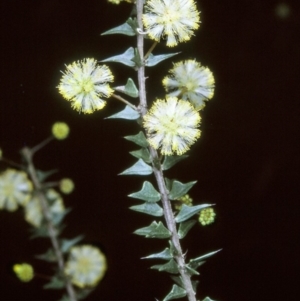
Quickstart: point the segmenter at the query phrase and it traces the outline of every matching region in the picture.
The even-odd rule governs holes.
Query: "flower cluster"
[[[187,151],[190,147],[200,136],[200,130],[196,128],[199,127],[201,118],[199,114],[190,103],[183,100],[179,100],[175,97],[167,97],[166,100],[157,99],[152,106],[148,113],[144,117],[144,127],[148,135],[148,141],[153,148],[157,149],[161,147],[161,153],[164,155],[170,155],[174,154],[181,155]]]
[[[105,106],[106,102],[102,97],[110,97],[113,92],[108,83],[113,81],[114,78],[109,68],[105,65],[97,65],[97,60],[88,58],[81,61],[78,61],[66,66],[67,70],[63,72],[63,76],[58,87],[59,91],[63,97],[72,103],[72,107],[79,112],[88,113],[88,114],[101,109]]]
[[[174,64],[174,67],[169,72],[170,75],[166,76],[163,80],[163,84],[169,96],[174,96],[179,97],[184,100],[190,101],[192,103],[196,110],[201,110],[205,105],[204,101],[208,100],[212,98],[214,94],[214,90],[215,82],[214,77],[211,71],[206,67],[200,66],[202,65],[194,60],[187,60]]]
[[[57,122],[53,124],[52,129],[52,134],[55,138],[59,140],[63,140],[67,138],[69,134],[70,128],[69,130],[69,126],[66,123],[62,122]]]
[[[17,277],[23,282],[28,282],[32,280],[34,276],[34,272],[33,268],[30,264],[24,263],[20,263],[22,264],[14,264],[13,266],[13,270]]]
[[[81,288],[88,287],[92,287],[96,285],[103,277],[105,273],[107,268],[105,255],[97,248],[90,245],[74,246],[70,251],[69,258],[66,264],[65,270],[65,274],[70,277],[72,283]]]
[[[214,222],[216,214],[213,208],[206,208],[202,210],[201,211],[199,217],[199,221],[203,226],[208,225]]]
[[[171,47],[175,46],[180,42],[188,41],[193,34],[194,30],[199,28],[200,20],[200,14],[196,7],[194,0],[150,0],[146,2],[145,9],[145,14],[143,14],[143,22],[149,36],[152,39],[159,42],[162,37],[166,37],[167,41],[167,46]]]

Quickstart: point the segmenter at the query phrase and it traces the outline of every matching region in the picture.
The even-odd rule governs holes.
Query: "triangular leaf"
[[[184,238],[190,229],[195,225],[197,221],[195,220],[187,220],[187,221],[180,223],[179,229],[178,231],[178,235],[180,239]]]
[[[37,176],[40,182],[42,182],[52,175],[58,172],[58,170],[57,169],[53,169],[55,170],[45,171],[37,170]]]
[[[146,181],[145,181],[141,190],[137,192],[133,193],[127,196],[134,198],[140,199],[149,202],[158,202],[161,198],[161,196],[159,192],[157,192],[157,191],[150,182]]]
[[[141,149],[134,151],[129,152],[131,155],[139,159],[143,159],[146,163],[151,163],[151,159],[149,151],[147,148],[141,148]]]
[[[141,159],[139,159],[135,164],[118,175],[150,175],[152,172],[152,167],[147,164]]]
[[[196,271],[196,270],[192,268],[188,265],[186,265],[186,269],[190,276],[197,275],[201,274],[200,273]]]
[[[211,299],[212,298],[206,297],[201,301],[215,301]]]
[[[162,223],[162,222],[157,223],[155,220],[154,222],[152,222],[150,226],[138,229],[139,230],[134,231],[134,233],[138,235],[142,235],[148,238],[156,238],[163,239],[171,237],[171,233]]]
[[[191,259],[188,264],[191,268],[195,269],[199,266],[204,263],[204,260],[212,256],[222,250],[220,248],[219,250],[211,252],[201,256],[194,259]]]
[[[188,155],[183,155],[179,156],[173,155],[175,156],[165,156],[164,159],[162,166],[163,171],[164,170],[167,170],[173,166],[178,162],[188,157]]]
[[[140,116],[140,114],[135,110],[129,106],[127,105],[124,110],[121,111],[115,114],[105,118],[108,119],[120,119],[135,120],[139,118]]]
[[[195,185],[197,181],[187,182],[189,183],[184,184],[176,180],[174,180],[171,190],[169,194],[169,198],[172,200],[175,200],[186,194],[192,187],[193,186]]]
[[[114,62],[121,63],[127,66],[133,67],[136,65],[134,61],[133,60],[135,59],[135,55],[134,48],[132,47],[130,47],[122,54],[110,57],[106,59],[101,61],[102,62]]]
[[[158,55],[154,55],[151,53],[148,58],[147,58],[145,62],[145,66],[151,67],[156,65],[162,61],[174,56],[180,53],[181,52],[177,52],[177,53],[166,54]]]
[[[164,271],[173,274],[178,274],[179,272],[178,266],[174,259],[172,258],[170,261],[165,264],[157,265],[152,266],[151,269],[156,269],[160,271]]]
[[[130,17],[125,23],[118,26],[109,30],[108,30],[101,34],[102,35],[120,34],[126,35],[129,36],[135,36],[136,34],[135,30],[134,30],[130,24],[132,24],[128,21],[133,21]]]
[[[56,262],[57,260],[57,258],[53,250],[52,249],[48,249],[46,253],[38,255],[35,255],[35,257],[41,260],[44,260],[50,262]]]
[[[187,295],[186,291],[182,288],[178,286],[175,284],[174,284],[171,291],[163,300],[163,301],[167,301],[169,300],[182,298],[186,296]]]
[[[53,212],[51,213],[52,217],[52,223],[57,226],[58,225],[62,222],[65,217],[71,210],[71,208],[68,208],[66,209],[62,212]]]
[[[61,251],[64,253],[68,252],[70,249],[72,247],[82,240],[85,237],[82,235],[80,235],[72,239],[62,239],[61,242]]]
[[[61,289],[65,287],[65,283],[64,280],[56,276],[53,276],[50,281],[50,282],[43,286],[44,289]]]
[[[148,147],[149,145],[149,144],[143,132],[141,130],[139,133],[135,135],[125,136],[124,138],[127,140],[131,141],[140,146],[144,148]]]
[[[125,86],[122,86],[114,87],[114,90],[121,92],[131,97],[135,98],[139,96],[138,90],[135,85],[132,79],[130,78],[129,78]]]
[[[165,250],[159,253],[149,255],[149,256],[141,258],[144,259],[158,259],[169,260],[173,258],[172,254],[171,253],[169,248],[166,248]]]
[[[175,220],[177,223],[180,223],[188,219],[192,216],[196,214],[203,209],[209,207],[213,205],[209,204],[203,204],[195,206],[187,206],[184,204],[183,204],[180,211],[176,217]]]
[[[57,301],[71,301],[69,297],[66,295],[63,295],[63,297]]]
[[[128,207],[132,210],[140,212],[154,216],[162,216],[163,214],[163,210],[160,206],[155,203],[146,202],[146,203],[139,205]]]
[[[137,48],[135,48],[134,51],[134,58],[131,60],[135,63],[135,67],[140,67],[144,65],[143,61],[140,56],[140,54]]]

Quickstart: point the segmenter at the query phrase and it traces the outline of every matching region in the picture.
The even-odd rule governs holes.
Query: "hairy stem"
[[[164,213],[165,220],[168,228],[172,235],[171,240],[176,251],[174,257],[178,265],[183,284],[186,291],[188,300],[191,301],[196,301],[195,293],[192,285],[191,278],[186,269],[185,265],[185,261],[176,227],[176,224],[170,201],[168,195],[168,191],[165,184],[163,173],[158,156],[157,151],[151,147],[149,147],[150,154],[151,156],[153,169],[161,197]],[[142,66],[137,69],[138,75],[138,79],[140,98],[139,111],[142,117],[147,113],[147,101],[146,97],[145,76],[145,68],[146,67]],[[143,0],[136,0],[137,13],[137,17],[138,25],[141,31],[143,31],[142,15],[143,11]],[[144,61],[144,38],[142,34],[138,34],[137,39],[137,46],[141,60]]]
[[[34,187],[37,193],[37,196],[40,201],[42,212],[47,224],[47,228],[54,252],[56,256],[57,260],[58,267],[61,274],[64,275],[64,270],[65,264],[62,252],[59,246],[58,237],[58,231],[52,221],[52,217],[49,209],[48,202],[44,193],[42,185],[39,180],[37,174],[36,170],[34,166],[32,158],[33,154],[32,150],[26,147],[21,150],[22,154],[26,160],[28,165],[28,172],[31,179],[34,185]],[[76,294],[74,288],[69,279],[65,278],[65,284],[66,290],[71,301],[77,301]]]

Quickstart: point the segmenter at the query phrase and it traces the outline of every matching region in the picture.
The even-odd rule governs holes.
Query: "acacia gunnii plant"
[[[136,163],[120,174],[125,175],[154,176],[154,182],[144,181],[141,190],[130,194],[129,197],[143,201],[140,205],[131,206],[130,209],[156,217],[150,225],[136,230],[135,234],[151,238],[155,238],[169,240],[163,251],[143,258],[164,260],[165,263],[152,266],[153,269],[170,273],[175,283],[163,301],[185,297],[190,301],[196,301],[196,281],[191,280],[191,277],[199,274],[197,268],[209,257],[216,253],[216,251],[188,260],[181,246],[181,241],[196,222],[193,218],[196,214],[200,215],[199,220],[202,225],[207,225],[213,221],[215,214],[211,204],[192,205],[192,200],[187,193],[197,182],[183,183],[176,179],[165,178],[164,173],[178,162],[187,157],[186,153],[200,137],[201,112],[204,108],[207,101],[213,97],[215,84],[214,77],[211,71],[202,65],[195,59],[191,59],[175,62],[161,82],[167,94],[157,96],[157,98],[148,100],[146,91],[151,83],[151,79],[146,80],[146,70],[179,53],[153,54],[157,43],[165,43],[167,47],[174,47],[183,42],[189,41],[200,26],[200,14],[194,0],[123,0],[133,4],[135,13],[124,23],[103,33],[102,35],[123,34],[136,39],[135,46],[118,55],[99,61],[93,58],[86,58],[66,66],[65,70],[58,86],[59,91],[65,99],[71,102],[71,106],[77,111],[89,114],[101,109],[107,104],[106,98],[114,98],[127,105],[121,111],[109,117],[136,121],[138,133],[124,137],[137,145],[139,149],[129,153],[137,159]],[[129,78],[123,86],[111,87],[114,77],[106,63],[120,63],[136,70],[136,80]],[[119,4],[122,0],[108,0],[114,4]],[[138,104],[131,99],[138,98]],[[145,45],[149,48],[145,52]],[[207,296],[205,300],[210,300]]]

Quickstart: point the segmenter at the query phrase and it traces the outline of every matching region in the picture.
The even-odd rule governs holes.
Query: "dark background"
[[[207,105],[202,114],[202,137],[192,148],[189,159],[179,164],[165,175],[171,178],[176,178],[183,182],[198,180],[197,185],[189,192],[195,203],[207,202],[216,203],[217,220],[213,225],[207,227],[195,226],[183,243],[188,259],[221,248],[222,252],[211,258],[200,270],[198,293],[199,299],[208,295],[213,299],[238,301],[299,299],[299,293],[299,149],[299,92],[300,13],[298,1],[289,1],[285,3],[290,9],[290,14],[284,18],[276,14],[279,1],[253,0],[204,0],[197,3],[201,13],[202,26],[190,42],[169,50],[163,43],[155,50],[156,54],[183,51],[179,55],[148,71],[148,100],[163,96],[161,80],[172,66],[172,61],[195,58],[214,72],[216,83],[215,96]],[[108,257],[108,270],[105,278],[88,300],[162,300],[172,287],[168,275],[150,270],[151,262],[139,258],[162,250],[166,245],[164,241],[148,240],[132,234],[135,229],[148,225],[153,218],[126,209],[137,202],[125,196],[140,189],[143,179],[139,177],[122,177],[116,175],[136,161],[127,153],[137,147],[121,137],[138,133],[138,128],[134,122],[119,120],[103,120],[108,116],[123,109],[123,105],[111,99],[105,109],[90,115],[79,114],[70,108],[70,104],[59,95],[57,88],[64,65],[89,56],[100,60],[122,52],[136,43],[133,38],[122,36],[99,36],[101,32],[123,23],[130,14],[131,8],[127,3],[116,7],[99,0],[76,1],[62,0],[16,1],[1,1],[1,44],[0,145],[6,157],[19,162],[19,149],[24,146],[33,146],[48,136],[54,121],[65,121],[70,125],[71,135],[66,141],[53,143],[36,155],[35,162],[40,169],[60,168],[60,172],[54,179],[71,176],[77,185],[73,194],[65,198],[66,205],[74,208],[67,218],[65,237],[70,238],[82,233],[86,235],[85,242],[100,244]],[[23,219],[23,214],[21,210],[15,213],[0,212],[0,275],[1,299],[17,300],[58,300],[62,292],[42,290],[44,280],[36,279],[28,284],[21,284],[9,271],[10,263],[22,261],[31,262],[39,273],[51,275],[51,267],[33,257],[43,252],[50,246],[47,239],[28,240],[29,227]],[[135,72],[122,65],[110,64],[118,85],[123,85],[127,77],[135,78]]]

